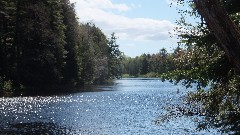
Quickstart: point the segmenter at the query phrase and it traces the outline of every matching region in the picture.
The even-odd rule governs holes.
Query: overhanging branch
[[[239,29],[233,21],[232,21],[227,12],[220,1],[221,0],[193,0],[200,15],[203,17],[207,24],[210,30],[212,31],[216,38],[223,48],[229,60],[232,64],[236,66],[236,67],[240,72],[240,33]]]

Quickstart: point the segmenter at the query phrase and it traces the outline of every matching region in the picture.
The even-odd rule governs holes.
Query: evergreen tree
[[[82,61],[81,52],[81,40],[79,28],[79,22],[77,21],[74,5],[69,2],[69,0],[63,0],[63,12],[64,20],[63,22],[66,27],[65,31],[66,41],[65,50],[67,51],[66,58],[66,64],[64,70],[64,83],[74,86],[78,85],[80,84],[78,84],[81,79]]]
[[[116,40],[117,39],[115,35],[115,33],[112,33],[110,38],[108,40],[108,66],[109,64],[108,69],[109,73],[108,73],[110,77],[114,77],[119,78],[121,75],[120,68],[122,57],[122,53],[119,49],[119,45],[117,45]]]
[[[14,66],[16,62],[14,58],[15,58],[14,39],[15,35],[16,17],[16,2],[12,0],[8,0],[8,1],[3,0],[1,1],[0,2],[0,64],[0,76],[5,77],[7,78],[5,79],[13,79],[13,70],[16,69]]]
[[[71,87],[76,86],[80,86],[87,84],[100,83],[112,78],[117,75],[119,70],[114,70],[120,59],[118,47],[119,46],[115,45],[116,39],[111,41],[111,46],[109,46],[109,41],[101,30],[92,23],[80,24],[77,19],[73,3],[72,5],[69,0],[44,0],[40,1],[24,0],[2,0],[0,3],[0,84],[0,95],[4,93],[3,89],[14,89],[18,90],[23,88],[29,90],[37,90],[34,92],[48,92],[46,90],[58,89],[63,86]],[[5,86],[10,86],[7,88],[2,88]]]
[[[61,1],[54,0],[38,1],[32,1],[26,0],[20,2],[19,10],[22,14],[19,15],[18,23],[19,23],[16,42],[18,46],[22,47],[21,55],[19,71],[21,82],[23,85],[31,87],[37,87],[53,85],[57,83],[60,83],[63,77],[62,72],[64,65],[65,53],[66,53],[64,49],[65,41],[63,18],[62,4]]]

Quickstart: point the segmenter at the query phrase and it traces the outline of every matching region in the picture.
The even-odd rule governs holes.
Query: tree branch
[[[223,48],[229,60],[232,64],[236,66],[236,67],[240,72],[240,33],[239,29],[236,25],[230,18],[227,12],[220,1],[221,0],[193,0],[200,15],[203,17],[207,24],[210,30],[212,31],[216,38]]]

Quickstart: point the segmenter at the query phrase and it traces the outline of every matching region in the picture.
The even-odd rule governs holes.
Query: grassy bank
[[[142,75],[132,76],[128,74],[124,74],[123,73],[122,78],[158,78],[160,75],[157,73],[152,72]]]

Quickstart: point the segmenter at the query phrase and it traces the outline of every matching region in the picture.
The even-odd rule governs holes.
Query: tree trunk
[[[209,29],[211,30],[220,44],[223,48],[230,62],[240,71],[240,33],[239,29],[235,23],[231,20],[227,12],[220,1],[221,0],[193,0],[200,15],[203,17],[207,24]]]

